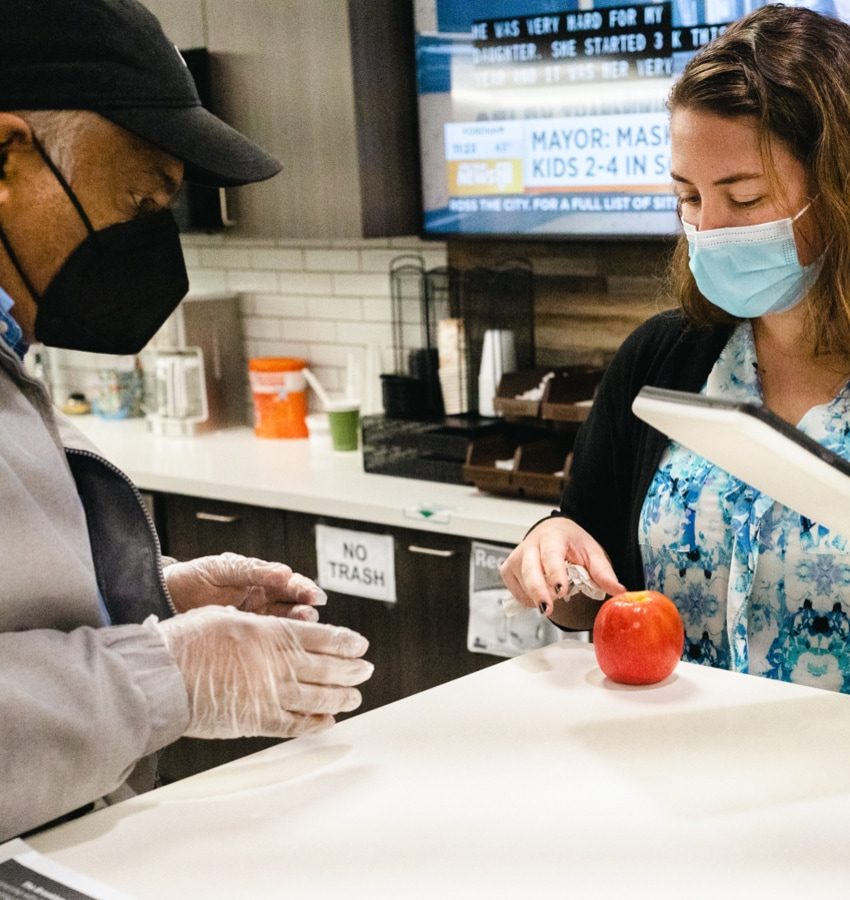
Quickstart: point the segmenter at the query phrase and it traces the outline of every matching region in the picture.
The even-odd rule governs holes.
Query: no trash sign
[[[324,589],[361,597],[392,602],[396,601],[394,562],[394,541],[392,536],[361,532],[320,525],[316,525],[316,543],[318,566],[318,583]]]

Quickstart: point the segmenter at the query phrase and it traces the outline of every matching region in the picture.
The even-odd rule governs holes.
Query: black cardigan
[[[616,576],[630,591],[646,587],[637,537],[640,512],[646,494],[669,439],[631,413],[631,403],[643,385],[699,392],[731,333],[732,325],[698,328],[688,325],[679,311],[668,311],[655,316],[632,332],[617,352],[601,383],[590,414],[577,434],[571,475],[563,493],[559,515],[569,516],[590,533],[609,555]]]

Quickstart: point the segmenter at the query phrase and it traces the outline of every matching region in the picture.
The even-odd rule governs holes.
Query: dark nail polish
[[[556,596],[560,596],[562,589],[563,585],[559,583],[555,585],[555,592]]]
[[[539,610],[542,615],[546,615],[548,612],[548,605],[546,602],[542,602],[539,607]]]

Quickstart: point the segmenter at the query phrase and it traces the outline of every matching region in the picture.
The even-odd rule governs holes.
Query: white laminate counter
[[[474,487],[365,473],[361,453],[335,453],[305,440],[272,440],[256,438],[250,428],[231,428],[193,437],[164,437],[151,435],[143,419],[112,421],[86,416],[70,420],[99,448],[104,456],[124,471],[141,489],[190,495],[388,525],[406,527],[510,543],[518,543],[530,526],[548,514],[553,506],[483,494]]]
[[[850,697],[684,663],[664,683],[646,688],[622,687],[607,681],[597,668],[591,646],[565,640],[341,723],[321,735],[299,738],[33,837],[28,843],[57,862],[139,898],[498,898],[729,898],[846,898],[850,865],[845,839],[850,832]]]

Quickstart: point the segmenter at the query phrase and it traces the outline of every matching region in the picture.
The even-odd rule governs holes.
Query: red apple
[[[641,685],[659,682],[671,674],[682,655],[684,644],[684,627],[679,613],[673,601],[659,591],[639,590],[613,596],[603,603],[596,616],[593,631],[594,648],[599,666],[610,679],[619,683]]]

